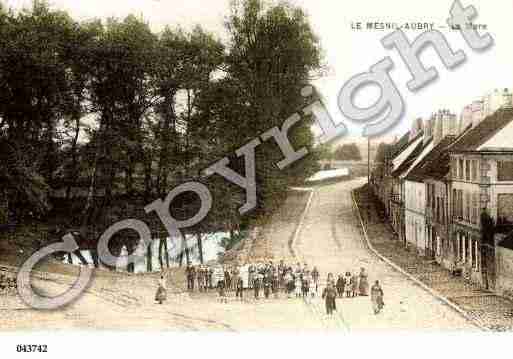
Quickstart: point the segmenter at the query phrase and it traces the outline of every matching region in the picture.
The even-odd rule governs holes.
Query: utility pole
[[[369,193],[370,195],[370,173],[371,175],[370,170],[370,137],[368,137],[368,179]]]
[[[371,174],[370,169],[370,137],[368,137],[368,197],[367,210],[367,214],[368,222],[370,222],[371,203],[370,202],[372,197],[371,194],[372,188],[371,190],[370,178]]]

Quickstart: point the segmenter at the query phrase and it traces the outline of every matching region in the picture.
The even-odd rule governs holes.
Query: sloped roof
[[[396,143],[391,146],[390,153],[390,157],[388,158],[394,158],[401,152],[405,149],[410,142],[409,139],[410,135],[410,131],[409,131],[401,137]]]
[[[476,126],[463,134],[451,148],[451,152],[457,152],[474,151],[489,140],[498,132],[511,122],[513,121],[513,109],[501,109],[494,113],[494,114],[487,117]]]
[[[406,177],[407,180],[421,182],[428,178],[431,178],[441,180],[447,175],[450,169],[450,156],[448,150],[455,140],[457,136],[446,136],[414,167]]]
[[[415,160],[422,152],[425,146],[423,141],[420,141],[410,155],[392,172],[392,176],[398,176],[400,175],[409,168],[413,164]]]

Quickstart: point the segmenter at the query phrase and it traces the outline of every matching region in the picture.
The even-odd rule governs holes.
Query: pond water
[[[230,233],[220,232],[202,235],[203,253],[204,263],[217,261],[219,253],[224,253],[224,249],[220,244],[223,238],[228,237]],[[178,256],[180,252],[180,241],[173,238],[167,238],[167,245],[170,261],[170,267],[179,267]],[[200,264],[199,251],[197,245],[197,240],[196,236],[188,235],[186,238],[186,244],[190,251],[190,258],[193,265]],[[158,272],[162,269],[160,265],[159,254],[160,239],[154,239],[151,244],[151,251],[152,255],[151,260],[152,268],[152,272]],[[144,255],[142,259],[133,265],[135,273],[147,273],[148,263],[148,256]],[[117,271],[127,271],[127,265],[126,261],[127,249],[123,246],[117,265]],[[71,258],[71,264],[78,265],[82,265],[81,260],[74,254],[69,255],[71,256],[66,255],[62,262],[69,264]],[[81,250],[80,252],[85,259],[89,264],[89,266],[94,267],[91,251],[87,250]],[[166,256],[163,249],[163,263],[166,268]],[[185,256],[182,263],[186,264]]]

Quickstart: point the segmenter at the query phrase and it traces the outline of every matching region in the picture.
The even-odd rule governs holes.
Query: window
[[[437,197],[436,200],[436,216],[437,222],[440,222],[440,198]]]
[[[458,171],[457,161],[456,159],[452,159],[451,162],[452,171],[452,175],[453,179],[457,179],[458,177]]]
[[[462,204],[462,192],[461,190],[457,190],[457,209],[456,207],[457,217],[458,219],[462,219],[463,215],[462,214],[462,209],[463,205]]]
[[[458,246],[459,260],[462,261],[463,259],[463,238],[460,232],[458,235]]]
[[[441,198],[441,222],[444,226],[445,224],[445,203],[444,198]]]
[[[477,252],[476,254],[477,241],[474,239],[472,239],[470,243],[471,243],[471,252],[472,266],[473,268],[477,268]]]
[[[477,182],[478,180],[477,176],[478,170],[478,161],[476,160],[472,160],[472,181]]]
[[[471,253],[470,255],[471,249],[471,243],[470,239],[467,234],[465,241],[465,254],[466,262],[470,261],[471,259]]]
[[[502,225],[513,225],[513,194],[499,194],[497,198],[497,224]]]
[[[464,214],[463,210],[464,208],[463,195],[463,190],[459,190],[458,192],[459,208],[459,219],[463,219],[464,218]]]
[[[453,212],[450,215],[453,217],[457,216],[456,215],[456,191],[457,190],[453,189],[452,194],[450,201],[450,202],[452,205],[453,206],[449,209]]]
[[[470,162],[471,161],[467,160],[465,162],[465,179],[466,181],[470,181],[471,180],[470,175]]]
[[[478,193],[472,193],[472,208],[471,223],[476,224],[477,224],[478,213],[478,209],[479,197]]]
[[[513,181],[513,161],[499,161],[497,162],[498,172],[498,181]]]
[[[459,159],[459,170],[458,177],[459,179],[463,179],[464,177],[464,163],[463,159]]]
[[[466,216],[465,217],[466,221],[470,223],[471,221],[471,214],[472,204],[471,197],[471,193],[467,192],[466,194],[465,192],[465,197],[466,201],[465,206],[466,207],[465,212]]]
[[[431,210],[433,211],[433,215],[434,217],[435,207],[435,185],[432,185],[431,188],[431,197],[433,197],[433,201],[431,203]]]

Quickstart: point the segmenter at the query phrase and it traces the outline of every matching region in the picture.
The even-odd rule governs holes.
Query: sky
[[[444,29],[453,0],[426,0],[422,1],[400,0],[291,0],[290,2],[303,8],[309,16],[314,30],[320,39],[329,70],[328,75],[314,83],[322,92],[329,110],[336,122],[343,121],[350,129],[350,138],[358,139],[361,133],[361,125],[347,121],[340,112],[337,105],[337,97],[345,82],[355,75],[369,70],[371,66],[389,55],[395,65],[391,75],[406,104],[405,114],[398,125],[387,134],[391,137],[406,132],[415,118],[429,118],[431,113],[439,109],[448,109],[459,115],[463,106],[496,88],[513,88],[513,47],[511,42],[513,6],[513,0],[462,0],[463,6],[474,5],[479,14],[474,23],[485,24],[488,28],[480,33],[488,32],[494,38],[495,46],[479,54],[468,47],[459,32]],[[105,18],[110,16],[123,17],[131,13],[141,15],[148,22],[157,33],[167,25],[191,28],[197,24],[225,39],[224,22],[229,11],[230,0],[53,0],[49,3],[56,8],[65,9],[77,19]],[[467,62],[450,71],[446,69],[433,50],[429,48],[424,51],[421,57],[427,67],[435,66],[439,73],[439,79],[414,94],[405,85],[411,77],[396,50],[386,50],[379,41],[393,30],[355,30],[352,26],[359,22],[393,22],[401,24],[415,22],[434,23],[436,28],[444,33],[454,51],[463,50],[467,57]],[[363,88],[355,99],[359,106],[370,106],[379,96],[378,88]],[[30,6],[31,0],[0,0],[9,6],[16,8]],[[419,30],[404,30],[410,41],[423,32]]]

